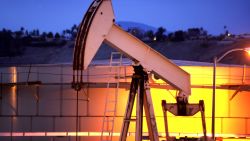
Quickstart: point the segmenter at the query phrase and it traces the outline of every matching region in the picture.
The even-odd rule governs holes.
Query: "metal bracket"
[[[166,140],[171,140],[172,136],[171,138],[169,134],[168,124],[167,111],[168,111],[176,116],[192,116],[196,114],[196,113],[200,111],[201,113],[202,124],[204,137],[204,140],[207,141],[207,137],[206,132],[207,134],[206,127],[205,119],[204,108],[204,101],[202,100],[199,101],[199,104],[191,104],[185,103],[187,104],[182,103],[178,103],[178,100],[177,103],[172,103],[166,104],[168,103],[164,100],[162,100],[162,107],[164,118],[165,128],[166,136]]]

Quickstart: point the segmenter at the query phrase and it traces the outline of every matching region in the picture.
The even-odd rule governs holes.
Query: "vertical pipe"
[[[126,78],[127,74],[126,65],[124,65],[124,74],[125,82],[127,82],[127,76]]]
[[[39,86],[35,86],[36,90],[35,89],[36,93],[36,114],[38,117],[39,113]]]
[[[199,102],[199,109],[201,113],[202,121],[202,125],[204,137],[204,141],[207,141],[207,132],[206,128],[205,115],[205,111],[204,102],[205,101],[201,100]]]
[[[18,107],[19,103],[19,86],[17,84],[19,80],[19,72],[17,72],[17,76],[15,77],[17,77],[16,84],[16,106],[15,104],[16,108],[16,117],[18,115],[19,111],[19,105]]]
[[[10,138],[11,136],[11,141],[13,141],[13,119],[14,119],[12,115],[11,118],[11,134]]]
[[[228,106],[228,117],[230,117],[231,113],[231,108],[230,99],[229,97]],[[230,92],[229,95],[230,97]]]
[[[81,115],[79,118],[79,132],[81,132]],[[83,138],[79,137],[80,140],[79,141],[83,140],[81,139]]]
[[[89,69],[87,69],[87,99],[88,97],[87,104],[87,116],[89,116]]]
[[[216,69],[217,57],[214,57],[213,68],[213,88],[212,103],[212,129],[211,127],[212,131],[212,139],[215,140],[215,100],[216,86]]]
[[[246,83],[245,82],[246,70],[246,65],[244,63],[243,68],[242,80],[242,84]]]
[[[167,104],[165,100],[162,100],[162,108],[164,119],[165,132],[166,136],[166,141],[168,141],[169,136],[170,138],[169,134],[168,125],[167,112]]]
[[[36,87],[35,85],[36,91],[36,114],[38,117],[39,113],[39,106],[40,94],[39,93],[40,89],[38,84]],[[40,78],[39,77],[39,70],[37,67],[37,80],[38,82]]]
[[[124,118],[121,130],[120,137],[119,141],[126,141],[127,136],[128,132],[128,130],[131,118],[133,107],[134,105],[134,101],[136,96],[136,92],[138,88],[138,78],[135,78],[135,73],[132,78],[132,80],[130,86],[129,96],[127,102],[126,110],[125,111]]]
[[[32,65],[30,64],[28,73],[27,80],[26,79],[27,84],[28,84],[31,71],[31,69]]]
[[[221,122],[220,120],[221,124],[221,132],[223,135],[223,117],[221,117]]]
[[[142,133],[143,117],[143,103],[144,97],[143,99],[144,95],[144,80],[143,78],[139,80],[139,84],[137,97],[136,118],[136,139],[134,140],[138,141],[142,141]]]
[[[156,120],[154,112],[153,102],[152,99],[149,86],[149,82],[147,80],[144,85],[144,104],[143,102],[145,114],[147,123],[147,125],[149,136],[150,141],[159,141],[159,137],[157,127]],[[146,78],[144,79],[148,79],[148,75],[145,75]]]
[[[10,68],[11,70],[10,78],[11,78],[10,82],[12,83],[10,95],[9,102],[12,109],[12,115],[16,115],[17,111],[17,92],[16,94],[17,84],[16,86],[17,82],[17,72],[16,67],[12,67]]]
[[[33,117],[31,115],[30,120],[30,132],[34,131],[33,130]],[[32,141],[33,140],[31,135],[30,137],[30,141]]]
[[[79,123],[78,119],[79,113],[78,112],[78,108],[79,102],[78,104],[79,100],[78,102],[79,95],[79,91],[77,89],[77,94],[76,98],[77,96],[76,101],[76,141],[78,141],[78,129],[79,131],[78,127],[78,123]]]
[[[51,128],[53,128],[53,132],[55,132],[55,123],[56,117],[54,115],[52,118],[52,123],[53,127]],[[52,137],[52,141],[56,140],[54,139],[56,138]]]
[[[63,75],[64,77],[63,72],[63,65],[61,65],[60,74],[60,99],[59,104],[60,102],[60,108],[59,106],[60,110],[60,116],[62,116],[62,113],[63,109],[62,111],[63,103]]]
[[[248,132],[248,118],[245,118],[245,133],[247,136]]]
[[[1,82],[0,89],[0,115],[2,115],[2,106],[3,92],[3,74],[1,71],[0,78],[0,84]]]

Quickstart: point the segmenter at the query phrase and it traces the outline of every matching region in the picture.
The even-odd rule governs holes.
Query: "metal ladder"
[[[117,110],[117,102],[119,90],[119,85],[121,69],[122,61],[122,54],[119,52],[112,52],[111,55],[109,64],[110,70],[110,75],[108,79],[107,88],[107,92],[105,102],[105,107],[103,119],[101,137],[101,141],[112,141],[114,126],[115,118]],[[114,74],[115,81],[113,82],[114,88],[115,89],[114,93],[109,91],[112,89],[111,84],[112,83],[110,79],[111,79]],[[118,57],[118,59],[115,59],[115,57]],[[114,69],[114,71],[111,70]]]

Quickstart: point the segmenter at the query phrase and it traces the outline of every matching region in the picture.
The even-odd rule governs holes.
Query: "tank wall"
[[[76,126],[77,92],[71,88],[72,76],[71,65],[53,65],[47,66],[43,66],[0,68],[1,78],[1,86],[0,93],[1,97],[0,104],[0,133],[9,132],[76,132]],[[84,82],[89,82],[94,83],[92,87],[85,87],[79,92],[78,99],[79,132],[101,132],[102,126],[102,122],[105,104],[105,97],[107,93],[115,94],[115,89],[107,89],[105,85],[100,86],[95,84],[109,82],[115,82],[115,72],[118,71],[112,67],[110,76],[110,67],[96,67],[90,67],[84,74]],[[229,100],[236,90],[223,89],[219,88],[216,91],[216,134],[250,134],[250,114],[248,107],[249,92],[245,91],[239,92],[232,101]],[[209,134],[211,130],[211,115],[212,91],[211,87],[212,77],[212,67],[181,67],[191,74],[192,90],[192,94],[190,97],[190,103],[197,103],[202,98],[205,102],[205,111],[207,130]],[[193,117],[176,117],[168,113],[169,121],[169,131],[172,133],[186,133],[201,134],[202,132],[200,113],[198,113]],[[218,67],[218,78],[217,82],[218,86],[232,84],[247,84],[249,83],[249,68],[243,71],[241,67]],[[172,90],[152,88],[151,91],[159,133],[164,133],[164,123],[161,105],[161,100],[167,100],[167,102],[175,102],[175,97],[176,91]],[[115,120],[114,132],[118,133],[120,132],[127,101],[129,90],[129,85],[119,89],[117,113]],[[18,140],[28,139],[37,140],[74,140],[75,136],[53,137],[14,137],[11,139]],[[120,68],[121,76],[132,76],[132,68],[128,66]],[[93,136],[91,137],[79,137],[83,140],[98,140],[101,138]],[[130,124],[129,132],[135,132],[135,123]],[[130,77],[124,77],[119,81],[124,82],[131,82]],[[10,140],[10,138],[1,136],[0,140]],[[142,131],[147,132],[146,125]],[[27,84],[27,82],[34,82],[34,84]],[[36,84],[37,81],[41,81],[41,84]],[[135,109],[132,114],[135,116]],[[144,125],[146,123],[144,118]]]

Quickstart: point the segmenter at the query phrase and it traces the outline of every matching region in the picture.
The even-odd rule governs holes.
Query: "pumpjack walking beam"
[[[128,101],[123,123],[120,137],[120,141],[126,141],[129,125],[131,120],[136,120],[136,135],[135,140],[137,141],[141,141],[142,139],[142,129],[143,123],[142,125],[143,117],[143,108],[144,106],[148,129],[149,135],[149,139],[152,141],[158,141],[159,139],[158,134],[155,117],[153,107],[152,101],[148,85],[148,76],[147,72],[144,71],[142,65],[137,65],[139,66],[133,66],[134,68],[134,73],[132,77],[132,81],[131,83]],[[136,119],[132,119],[131,116],[133,108],[136,95],[137,93],[137,100]]]
[[[159,53],[146,44],[122,29],[114,23],[114,15],[111,0],[95,0],[93,2],[85,15],[83,20],[79,28],[75,44],[74,51],[73,67],[74,73],[73,81],[81,83],[81,71],[87,68],[98,50],[103,42],[120,51],[125,55],[132,59],[137,61],[145,68],[149,71],[158,75],[162,79],[167,82],[180,91],[180,95],[185,99],[189,96],[191,92],[190,85],[190,75],[179,67],[173,63],[164,56]]]

